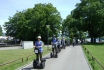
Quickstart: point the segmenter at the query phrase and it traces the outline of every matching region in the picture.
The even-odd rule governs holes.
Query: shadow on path
[[[21,69],[22,70],[43,70],[41,69],[35,69],[32,67],[29,67]],[[49,59],[51,59],[49,58],[51,57],[47,56],[42,59],[46,59],[44,60]]]
[[[51,59],[49,58],[51,57],[47,56],[42,59]]]
[[[22,70],[30,70],[35,69],[33,67],[30,67],[21,69]]]

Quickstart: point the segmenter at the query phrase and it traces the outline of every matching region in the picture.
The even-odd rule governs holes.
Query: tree
[[[0,24],[0,36],[2,36],[2,28]]]
[[[91,42],[96,42],[96,38],[98,37],[102,37],[100,36],[104,35],[104,29],[103,31],[104,27],[104,24],[103,26],[104,20],[103,21],[104,16],[104,12],[103,14],[104,10],[104,1],[102,0],[82,0],[80,1],[82,2],[77,4],[75,9],[74,9],[72,13],[72,17],[78,20],[78,21],[82,21],[82,27],[81,27],[83,31],[88,31],[89,35],[90,38],[91,36]],[[83,19],[80,19],[81,18]]]
[[[62,20],[60,14],[56,8],[50,3],[46,4],[47,3],[43,4],[39,3],[40,4],[34,4],[36,5],[32,8],[29,8],[29,9],[18,12],[17,10],[17,12],[13,17],[9,17],[9,22],[5,22],[5,23],[4,27],[5,26],[7,31],[7,35],[13,36],[17,38],[19,38],[25,40],[35,40],[39,34],[40,36],[41,34],[43,41],[46,41],[47,33],[48,29],[47,31],[46,25],[50,25],[50,29],[49,32],[50,30],[50,35],[48,36],[51,36],[55,34],[57,34],[56,30],[55,28],[59,29],[61,28],[60,25]]]
[[[79,34],[78,31],[80,31],[80,25],[79,25],[77,20],[72,17],[72,15],[68,15],[66,18],[65,20],[64,18],[63,25],[63,32],[69,33],[69,35],[71,38],[75,37],[79,38]]]

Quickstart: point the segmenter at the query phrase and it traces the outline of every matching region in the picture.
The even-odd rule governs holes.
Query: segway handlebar
[[[43,46],[37,46],[34,48],[41,48]]]

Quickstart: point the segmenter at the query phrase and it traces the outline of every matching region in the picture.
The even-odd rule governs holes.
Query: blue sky
[[[0,0],[0,25],[3,25],[4,23],[4,22],[8,21],[8,17],[11,16],[12,16],[16,13],[17,9],[18,11],[22,11],[23,9],[32,8],[34,7],[34,4],[41,3],[52,3],[54,7],[56,7],[60,13],[62,18],[65,19],[68,14],[70,14],[70,13],[75,7],[76,3],[79,3],[81,1],[79,0]],[[3,32],[6,32],[4,30],[3,28]]]

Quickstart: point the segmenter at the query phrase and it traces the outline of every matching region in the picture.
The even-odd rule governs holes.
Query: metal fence
[[[95,58],[85,46],[83,46],[83,49],[85,53],[88,58],[89,62],[91,65],[93,69],[94,70],[104,70],[104,66]]]

